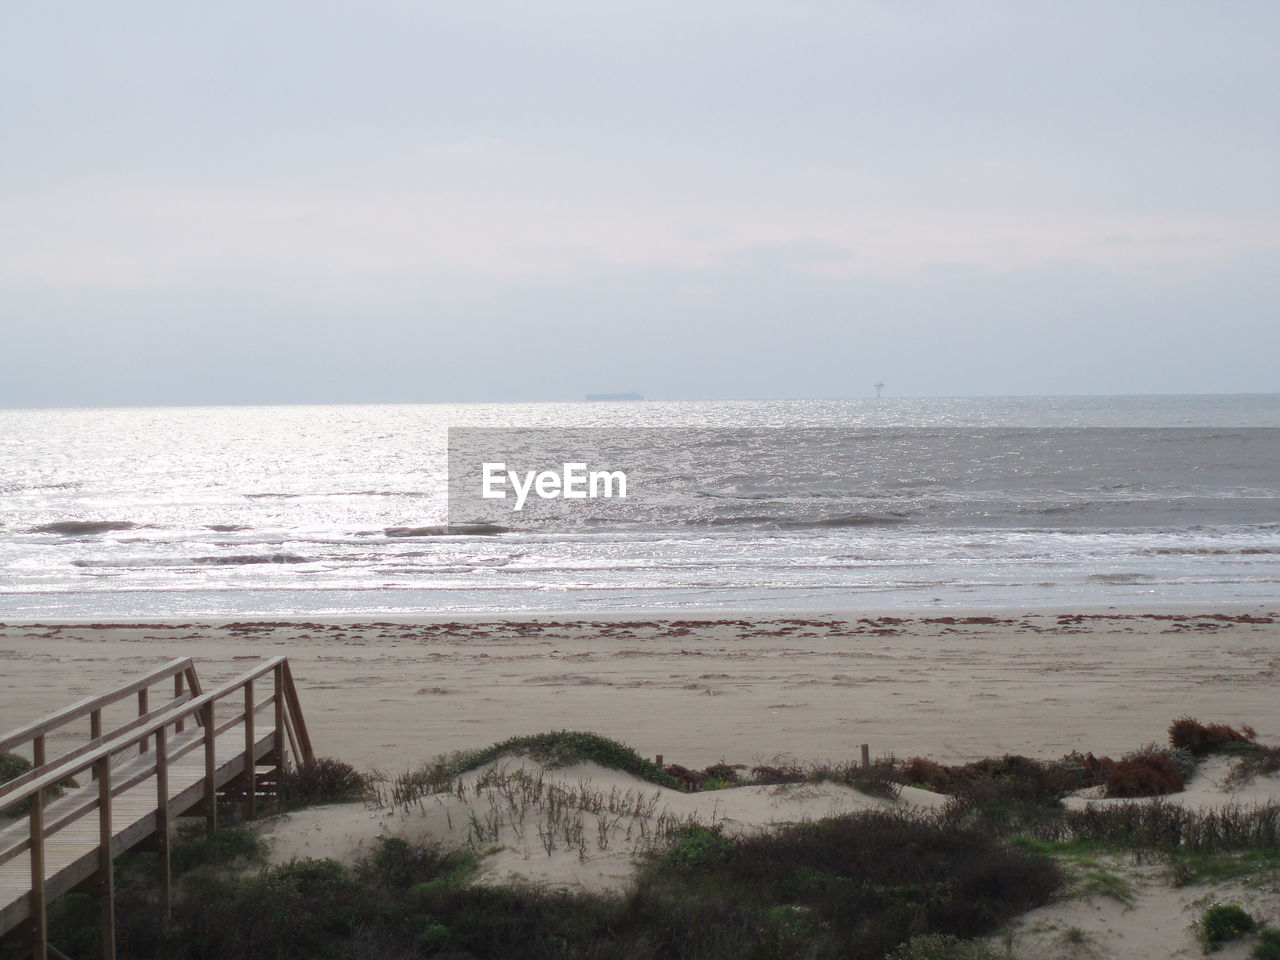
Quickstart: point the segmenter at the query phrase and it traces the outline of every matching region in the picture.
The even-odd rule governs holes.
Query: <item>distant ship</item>
[[[635,393],[605,393],[603,394],[586,394],[586,401],[591,402],[630,401],[641,401],[644,399],[643,395]]]

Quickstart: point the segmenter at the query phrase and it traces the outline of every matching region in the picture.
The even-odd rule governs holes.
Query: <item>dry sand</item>
[[[1280,613],[1254,611],[1063,614],[988,613],[971,616],[708,618],[669,620],[617,617],[578,621],[529,619],[354,623],[67,625],[0,627],[0,730],[14,727],[61,704],[110,687],[172,657],[194,656],[206,689],[268,655],[289,655],[318,753],[395,771],[444,751],[484,746],[510,736],[554,729],[585,729],[623,740],[642,752],[697,768],[722,759],[745,763],[787,752],[804,760],[848,758],[866,741],[876,754],[925,755],[948,762],[1010,752],[1053,758],[1074,749],[1114,754],[1163,737],[1176,714],[1255,726],[1264,739],[1280,739],[1276,684],[1280,668]]]
[[[1280,741],[1276,689],[1280,655],[1280,615],[1271,610],[1192,611],[845,616],[538,619],[354,622],[0,626],[0,730],[15,727],[57,706],[113,686],[175,656],[194,656],[206,690],[269,655],[289,655],[317,752],[395,773],[438,754],[550,729],[587,729],[622,740],[644,753],[696,768],[722,760],[748,764],[786,753],[803,761],[851,758],[864,741],[878,754],[925,755],[949,763],[1009,752],[1048,758],[1076,749],[1114,755],[1163,737],[1171,719],[1186,712],[1207,721],[1253,724],[1264,742]],[[1131,907],[1098,896],[1069,898],[1027,915],[1011,933],[1017,958],[1176,958],[1201,955],[1189,924],[1211,899],[1243,903],[1260,918],[1280,924],[1280,901],[1273,886],[1172,887],[1156,866],[1112,864],[1130,876],[1136,895]],[[277,859],[302,856],[354,857],[384,834],[421,842],[467,843],[471,812],[482,818],[494,810],[493,790],[476,789],[473,773],[460,796],[433,798],[414,811],[348,805],[305,811],[268,825]],[[653,797],[655,812],[743,830],[884,804],[844,787],[747,788],[692,795],[666,791],[598,767],[548,771],[516,759],[501,765],[570,789]],[[483,843],[486,882],[515,878],[558,886],[613,890],[624,886],[649,829],[623,818],[604,831],[592,815],[584,818],[585,843],[544,848],[535,809]],[[1268,778],[1232,795],[1211,765],[1180,799],[1198,806],[1280,799],[1280,782]],[[934,806],[942,798],[907,788],[899,802]],[[1217,954],[1227,960],[1248,954],[1238,945]]]

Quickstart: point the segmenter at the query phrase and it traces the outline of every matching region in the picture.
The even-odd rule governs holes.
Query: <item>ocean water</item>
[[[936,607],[1126,605],[1280,601],[1280,394],[1239,396],[321,406],[0,411],[0,619],[245,617],[627,610],[843,610]],[[651,497],[625,514],[558,525],[523,516],[489,536],[395,536],[386,531],[477,519],[449,515],[446,445],[449,427],[627,430]]]

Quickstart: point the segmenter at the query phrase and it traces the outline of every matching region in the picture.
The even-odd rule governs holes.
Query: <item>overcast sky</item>
[[[654,398],[867,396],[881,379],[893,395],[1280,391],[1280,10],[1275,0],[940,1],[926,0],[521,0],[202,3],[72,0],[6,5],[0,36],[0,406],[293,402],[580,399],[585,392],[638,391]]]

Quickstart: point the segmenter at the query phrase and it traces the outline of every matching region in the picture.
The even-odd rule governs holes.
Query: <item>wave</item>
[[[1211,547],[1150,547],[1141,552],[1152,555],[1169,555],[1173,556],[1184,555],[1240,556],[1245,555],[1280,555],[1280,547],[1257,547],[1235,547],[1231,548]]]
[[[206,526],[206,529],[216,532],[226,533],[229,532],[237,532],[251,529],[247,526],[234,524],[211,524]]]
[[[797,519],[793,517],[773,515],[744,515],[732,517],[719,517],[706,520],[700,523],[710,526],[769,526],[792,529],[836,528],[902,524],[910,520],[909,515],[894,512],[883,514],[852,514],[812,519]]]
[[[298,563],[313,562],[308,558],[288,553],[273,553],[275,554],[209,556],[189,558],[168,558],[144,557],[101,559],[77,559],[69,561],[73,567],[94,569],[99,568],[140,569],[186,567],[192,564],[214,566],[232,566],[273,563]]]
[[[129,530],[137,528],[138,524],[128,521],[103,521],[69,520],[49,523],[31,528],[30,532],[39,533],[48,533],[75,536],[95,535],[107,532]]]
[[[311,562],[308,558],[289,553],[275,553],[267,555],[234,555],[199,557],[192,558],[191,562],[196,564],[220,566],[231,566],[272,563],[300,563]]]
[[[306,497],[358,497],[362,496],[377,497],[431,497],[436,495],[428,491],[403,491],[362,490],[358,491],[323,491],[303,493],[285,492],[268,492],[248,493],[241,495],[248,499],[292,499]]]
[[[495,524],[485,523],[431,525],[418,527],[391,527],[384,530],[385,535],[389,537],[452,536],[489,536],[509,532],[510,528]]]

